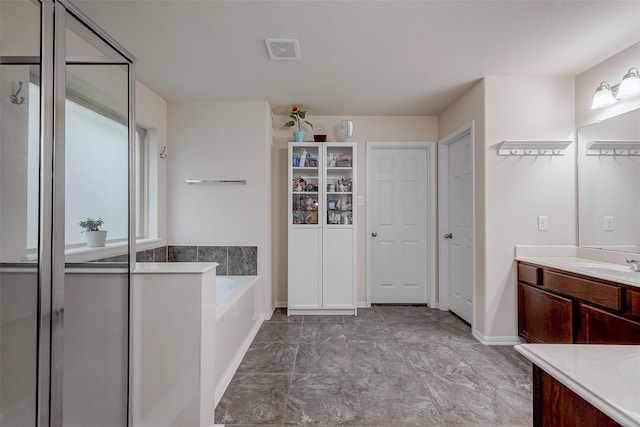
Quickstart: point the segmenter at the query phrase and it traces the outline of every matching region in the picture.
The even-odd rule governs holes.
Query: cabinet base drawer
[[[544,288],[568,296],[615,310],[621,310],[621,288],[616,286],[596,282],[566,275],[552,271],[545,270],[543,274],[543,284]]]

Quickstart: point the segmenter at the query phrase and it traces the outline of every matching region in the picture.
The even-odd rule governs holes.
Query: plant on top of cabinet
[[[297,131],[293,131],[294,141],[297,142],[303,142],[305,137],[306,133],[301,130],[303,124],[307,125],[313,129],[313,125],[309,121],[305,120],[306,115],[306,111],[302,110],[298,104],[292,104],[289,108],[289,116],[290,120],[284,124],[285,129],[286,128],[297,126]]]

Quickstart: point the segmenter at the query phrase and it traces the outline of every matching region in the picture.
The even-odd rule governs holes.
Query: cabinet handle
[[[377,232],[373,232],[372,231],[371,236],[375,238],[377,236]]]
[[[444,235],[444,238],[449,240],[450,239],[454,238],[453,237],[453,234],[452,233],[448,233]]]

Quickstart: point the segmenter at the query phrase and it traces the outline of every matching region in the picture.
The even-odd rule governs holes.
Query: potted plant
[[[87,247],[104,247],[106,242],[107,232],[99,229],[105,222],[100,218],[96,219],[88,218],[87,219],[79,223],[80,227],[83,228],[83,233],[87,233],[86,234]]]
[[[303,123],[307,125],[313,129],[313,125],[309,121],[305,120],[306,115],[306,111],[301,110],[300,106],[296,104],[292,104],[289,108],[290,113],[289,118],[293,119],[285,123],[284,127],[287,128],[297,126],[298,130],[293,132],[294,140],[296,142],[303,142],[306,134],[305,132],[301,131],[301,127]]]

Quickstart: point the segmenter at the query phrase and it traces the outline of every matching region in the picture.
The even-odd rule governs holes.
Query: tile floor
[[[358,309],[358,316],[286,316],[286,310],[277,310],[271,319],[263,324],[215,412],[216,422],[230,426],[245,425],[278,426],[291,425],[336,426],[343,425],[364,426],[532,426],[532,402],[531,365],[521,359],[511,346],[484,346],[471,337],[470,327],[452,314],[420,306],[394,306],[380,305],[367,309]]]

